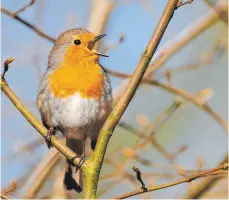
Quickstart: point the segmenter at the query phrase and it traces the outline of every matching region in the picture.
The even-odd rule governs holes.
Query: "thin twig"
[[[8,187],[3,190],[3,194],[8,194],[8,193],[16,191],[17,185],[17,184],[15,181],[11,183],[9,187]]]
[[[35,3],[35,0],[31,0],[29,3],[17,11],[12,14],[15,15],[16,15],[23,11],[27,8],[31,6]]]
[[[222,118],[208,105],[203,101],[201,101],[194,96],[196,95],[193,95],[188,92],[170,85],[167,85],[154,79],[148,78],[143,78],[141,82],[149,85],[153,85],[165,90],[176,95],[178,95],[187,100],[191,102],[198,107],[209,114],[211,117],[219,123],[225,131],[227,134],[228,132],[228,125],[227,121]],[[132,75],[119,72],[116,72],[112,71],[113,75],[115,72],[115,75],[120,77],[121,78],[127,78],[132,77]]]
[[[172,154],[169,152],[159,143],[157,141],[154,137],[154,135],[163,125],[175,112],[175,111],[183,105],[184,105],[184,102],[178,101],[179,100],[175,101],[158,117],[157,118],[152,124],[147,127],[146,131],[141,132],[143,133],[139,133],[132,127],[128,126],[125,124],[121,123],[121,127],[128,129],[132,132],[139,136],[139,137],[142,141],[143,138],[146,139],[146,140],[139,144],[137,146],[137,144],[132,148],[134,149],[142,147],[146,145],[150,142],[171,164],[175,166],[177,172],[180,174],[178,170],[177,171],[177,166],[175,162],[174,161],[175,156],[177,156],[177,154]],[[139,162],[140,161],[142,160],[138,158]],[[146,161],[142,161],[143,164]]]
[[[202,181],[200,183],[196,184],[196,187],[192,189],[180,199],[199,199],[212,187],[221,179],[221,177],[215,176],[214,176],[210,178]],[[228,153],[221,162],[219,166],[223,166],[224,163],[228,162]]]
[[[209,64],[210,64],[218,60],[215,58],[220,58],[225,50],[225,47],[222,41],[218,40],[220,41],[216,41],[216,43],[212,49],[208,52],[207,51],[207,55],[205,54],[204,58],[200,61],[196,63],[191,64],[187,64],[183,66],[173,67],[168,67],[168,69],[166,69],[161,73],[167,73],[171,74],[185,72],[192,70],[194,70],[209,66]]]
[[[177,8],[178,8],[187,4],[189,4],[193,2],[193,0],[186,0],[184,3],[183,0],[179,0],[177,4]]]
[[[31,29],[40,36],[52,42],[56,41],[54,40],[56,39],[52,37],[45,33],[41,30],[39,29],[34,25],[28,22],[17,15],[15,15],[9,11],[3,8],[1,8],[1,12],[14,19],[23,24],[27,27]]]
[[[13,182],[16,182],[17,186],[17,190],[18,190],[22,189],[20,188],[23,187],[25,182],[27,181],[29,177],[32,173],[32,172],[31,168],[32,170],[34,166],[32,165],[30,165],[28,170],[25,171],[27,172],[20,177],[18,178]],[[7,190],[7,188],[11,187],[11,182],[10,184],[6,186],[6,187],[2,189],[2,191]]]
[[[151,63],[146,72],[144,76],[144,77],[148,78],[152,76],[152,72],[158,69],[166,63],[169,59],[186,45],[196,38],[198,36],[209,28],[217,22],[219,18],[219,16],[215,13],[211,11],[211,12],[208,13],[195,20],[194,22],[190,24],[184,29],[180,32],[180,34],[175,37],[172,42],[167,43],[158,51],[158,55],[155,60]],[[115,100],[113,101],[117,102],[117,98],[118,99],[122,96],[124,89],[126,85],[126,81],[125,81],[116,93]],[[222,6],[220,7],[219,8],[220,12],[227,11],[227,6]]]
[[[208,104],[203,101],[198,100],[200,99],[195,98],[195,96],[183,90],[178,88],[172,87],[169,85],[164,84],[157,81],[153,81],[152,83],[154,82],[154,84],[161,88],[171,92],[172,93],[173,93],[180,96],[185,99],[191,102],[197,106],[201,109],[209,114],[214,120],[218,122],[225,131],[227,134],[228,132],[228,122],[225,120],[212,109]]]
[[[142,143],[136,146],[139,147],[144,146],[150,141],[155,148],[171,163],[174,164],[173,158],[174,158],[172,154],[165,150],[165,149],[162,145],[158,143],[154,137],[154,136],[159,130],[177,110],[179,108],[183,105],[183,102],[179,101],[174,101],[162,114],[158,116],[154,122],[148,127],[144,135],[146,135],[147,139],[147,140]]]
[[[208,170],[207,170],[204,172],[198,173],[192,176],[187,177],[170,183],[164,184],[157,186],[153,186],[155,187],[148,188],[144,191],[142,190],[138,190],[131,192],[118,196],[117,196],[112,199],[122,199],[130,197],[147,192],[158,190],[170,187],[187,182],[190,182],[196,179],[211,175],[211,173],[216,172],[222,170],[228,170],[228,163],[225,163],[225,164],[215,168]]]
[[[150,135],[153,137],[158,130],[170,119],[177,110],[179,108],[183,105],[184,105],[184,102],[178,100],[174,100],[170,106],[159,116],[161,117],[158,117],[154,124],[149,131]]]
[[[165,47],[162,47],[162,51],[158,58],[154,61],[152,63],[148,69],[146,75],[144,76],[149,77],[152,75],[152,72],[158,69],[170,58],[177,52],[186,45],[198,36],[209,28],[214,24],[216,23],[219,18],[217,14],[213,12],[209,12],[208,14],[205,14],[190,24],[174,39],[170,45],[166,44]],[[220,8],[222,11],[226,9],[228,9],[224,7]]]
[[[145,188],[145,183],[143,181],[141,176],[141,172],[137,167],[133,166],[132,167],[133,171],[136,172],[136,177],[139,182],[140,182],[142,187],[140,188],[143,190],[147,190],[146,186]]]
[[[1,77],[3,79],[5,79],[5,75],[9,68],[9,64],[13,62],[15,58],[13,57],[8,58],[4,63],[3,66],[3,71]]]
[[[16,191],[17,186],[16,182],[14,182],[9,185],[11,186],[9,186],[2,191],[4,192],[1,192],[1,199],[10,199],[7,195],[8,193]]]
[[[163,155],[166,157],[171,164],[175,165],[174,161],[175,155],[172,154],[165,150],[165,148],[159,143],[155,139],[152,134],[153,134],[159,130],[162,126],[172,115],[179,108],[185,103],[179,100],[176,100],[159,116],[157,118],[154,122],[147,126],[146,130],[140,132],[130,125],[122,122],[118,125],[123,128],[124,128],[132,133],[133,133],[139,137],[138,141],[129,153],[132,154],[134,149],[135,151],[137,148],[141,148],[147,144],[152,142],[153,146]],[[132,157],[144,165],[149,166],[151,162],[148,160],[141,158],[143,157],[138,156],[135,154],[133,154]],[[138,143],[144,139],[146,140],[144,141],[140,144]],[[125,160],[121,162],[125,164],[126,158]]]

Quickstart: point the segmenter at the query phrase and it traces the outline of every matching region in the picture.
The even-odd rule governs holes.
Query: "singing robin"
[[[87,135],[91,140],[91,147],[94,151],[99,132],[110,112],[112,108],[112,92],[109,78],[105,70],[99,63],[100,56],[107,56],[95,51],[95,43],[105,36],[105,34],[97,36],[85,29],[77,28],[66,31],[57,38],[48,58],[48,66],[40,84],[37,99],[37,105],[40,112],[43,124],[49,130],[46,140],[50,148],[50,136],[58,132],[62,133],[66,140],[66,145],[78,155],[81,157],[81,165],[84,160],[85,154],[85,142]],[[73,162],[67,160],[66,171],[65,170],[64,184],[67,190],[74,190],[78,192],[82,192],[82,173],[80,169],[75,173]]]

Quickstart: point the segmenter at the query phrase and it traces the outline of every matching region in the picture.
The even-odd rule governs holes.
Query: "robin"
[[[50,140],[51,135],[61,132],[66,139],[66,145],[80,157],[80,166],[74,166],[72,161],[67,160],[66,165],[66,169],[64,179],[64,184],[67,190],[74,190],[78,192],[82,192],[82,173],[80,168],[85,158],[85,142],[87,135],[91,140],[91,147],[94,151],[98,135],[100,130],[111,111],[112,107],[112,93],[109,78],[104,68],[99,63],[100,56],[108,57],[100,53],[95,50],[95,43],[105,36],[105,34],[97,36],[85,29],[77,28],[66,31],[57,38],[48,58],[48,67],[41,81],[37,98],[37,105],[40,112],[43,124],[48,130],[46,141],[50,149],[51,145]],[[74,167],[78,167],[79,169],[76,173]]]

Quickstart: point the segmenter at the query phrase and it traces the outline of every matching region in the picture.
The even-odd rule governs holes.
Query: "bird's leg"
[[[54,135],[55,135],[55,129],[56,128],[52,127],[48,129],[47,136],[46,135],[45,140],[49,149],[52,147],[51,140],[51,136]]]
[[[75,173],[81,168],[85,160],[85,145],[86,135],[84,139],[82,146],[83,144],[83,151],[81,155],[78,155],[72,158],[71,160],[71,164],[75,166],[76,168]],[[77,159],[75,158],[80,158],[79,162],[76,166],[74,163],[74,159]]]

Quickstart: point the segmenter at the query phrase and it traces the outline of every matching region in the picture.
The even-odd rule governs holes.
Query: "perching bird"
[[[66,145],[84,160],[85,154],[85,142],[87,135],[91,140],[91,148],[94,150],[98,136],[100,130],[111,111],[112,107],[112,95],[110,82],[107,74],[103,67],[99,64],[99,57],[104,55],[95,51],[94,47],[96,42],[106,35],[96,36],[92,33],[80,28],[76,28],[67,31],[63,33],[57,38],[48,58],[48,66],[46,71],[40,84],[37,99],[37,105],[40,112],[43,124],[49,131],[46,140],[49,147],[50,145],[50,136],[60,131],[66,139]],[[78,193],[82,191],[82,177],[81,170],[75,172],[74,167],[71,161],[67,160],[66,173],[65,171],[64,183],[67,190],[75,189]]]

